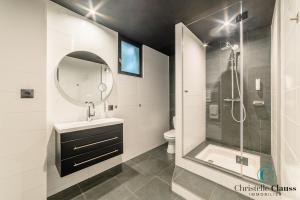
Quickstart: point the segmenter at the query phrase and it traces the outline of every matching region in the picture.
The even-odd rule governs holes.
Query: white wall
[[[299,115],[300,111],[300,66],[300,61],[299,57],[300,53],[300,23],[290,20],[290,18],[295,18],[300,9],[300,4],[299,0],[277,0],[275,11],[275,17],[273,23],[273,33],[272,48],[277,47],[280,49],[278,53],[279,59],[274,56],[272,60],[272,69],[275,68],[281,80],[278,90],[280,97],[280,106],[281,104],[280,112],[277,112],[276,118],[280,124],[280,132],[278,131],[280,142],[280,169],[281,185],[293,187],[297,187],[297,192],[286,192],[284,194],[292,199],[300,199],[300,119]]]
[[[48,196],[58,192],[66,188],[101,172],[111,167],[136,156],[164,143],[163,132],[169,129],[169,57],[148,47],[143,46],[143,68],[144,77],[140,78],[117,74],[118,46],[118,34],[108,28],[95,24],[76,14],[61,7],[55,3],[49,2],[47,13],[48,22],[47,51],[47,79],[48,83],[47,88],[47,107],[48,111],[47,116],[48,136],[49,140],[48,145]],[[89,51],[98,55],[111,67],[114,75],[114,85],[112,93],[108,100],[108,104],[118,105],[117,109],[108,113],[108,116],[119,117],[125,119],[124,130],[124,154],[85,169],[60,179],[60,177],[54,163],[55,153],[54,146],[53,123],[60,122],[77,121],[86,119],[86,108],[77,106],[71,104],[62,97],[55,86],[54,77],[55,69],[61,59],[70,52],[79,50]],[[103,104],[96,107],[96,114],[98,118],[104,116],[103,108]]]
[[[7,1],[0,1],[0,42],[1,46],[0,51],[0,90],[1,94],[0,103],[0,133],[1,137],[0,144],[0,199],[7,200],[19,200],[23,199],[38,200],[46,199],[46,169],[45,165],[46,153],[46,58],[46,6],[45,1],[37,0],[11,0]],[[20,99],[20,88],[31,88],[35,90],[35,97],[32,99]]]
[[[182,61],[182,69],[183,67],[182,75],[183,103],[183,154],[186,154],[205,141],[206,135],[206,106],[205,108],[206,102],[206,51],[204,46],[203,48],[203,43],[187,28],[184,26],[182,26],[182,42],[183,46]]]
[[[127,160],[136,156],[147,150],[149,150],[160,144],[164,143],[163,133],[169,129],[169,86],[168,57],[148,47],[143,46],[143,72],[144,76],[142,79],[123,75],[117,75],[117,98],[118,109],[115,113],[116,116],[119,116],[125,119],[124,130],[125,134],[124,143],[125,152],[123,156],[123,159]],[[141,107],[137,106],[141,103]]]

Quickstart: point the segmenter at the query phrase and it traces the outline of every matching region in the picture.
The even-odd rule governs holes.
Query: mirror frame
[[[59,66],[63,59],[70,54],[76,52],[84,52],[91,53],[95,55],[101,59],[104,63],[100,65],[106,65],[109,71],[111,72],[112,76],[112,85],[111,89],[108,94],[105,98],[95,102],[93,102],[95,106],[99,105],[105,102],[110,96],[114,87],[115,82],[113,72],[108,64],[98,55],[94,53],[87,51],[74,51],[72,52],[71,52],[62,57],[59,62],[55,68],[54,76],[55,82],[56,87],[63,98],[73,104],[79,106],[84,107],[88,106],[86,104],[76,100],[68,95],[59,84],[59,82],[57,78],[58,76],[58,72]]]

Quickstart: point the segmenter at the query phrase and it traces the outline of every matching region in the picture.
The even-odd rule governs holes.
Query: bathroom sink
[[[112,125],[125,123],[123,119],[115,118],[104,118],[102,119],[96,119],[91,121],[87,121],[71,122],[55,124],[54,126],[55,130],[59,133],[63,133],[76,131],[88,129],[95,128]]]

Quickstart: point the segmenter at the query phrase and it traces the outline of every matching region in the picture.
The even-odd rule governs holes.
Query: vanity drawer
[[[114,129],[104,133],[99,134],[95,134],[92,136],[88,137],[84,137],[80,139],[68,141],[69,142],[62,142],[61,145],[61,159],[63,160],[80,154],[85,153],[106,147],[114,144],[121,143],[122,141],[122,130],[118,129]]]
[[[108,159],[119,155],[123,153],[123,124],[116,124],[114,125],[109,125],[100,127],[92,128],[76,131],[71,132],[61,133],[56,132],[56,165],[61,177],[65,176],[74,172],[85,168]]]
[[[116,124],[118,125],[114,125],[108,126],[95,128],[76,131],[68,133],[61,133],[61,142],[63,143],[76,140],[80,140],[84,138],[94,137],[96,136],[100,136],[104,134],[114,133],[114,132],[118,131],[122,132],[123,130],[123,124]]]
[[[114,157],[123,153],[123,143],[119,143],[119,144],[112,145],[101,149],[96,150],[73,157],[62,161],[61,166],[61,176],[65,176],[72,173],[90,166],[108,159]]]

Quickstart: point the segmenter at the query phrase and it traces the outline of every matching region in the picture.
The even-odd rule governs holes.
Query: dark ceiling
[[[99,23],[118,32],[124,36],[137,42],[151,47],[168,55],[173,55],[175,46],[175,24],[182,22],[188,26],[198,37],[204,41],[210,41],[222,36],[221,35],[212,33],[217,26],[220,27],[220,23],[227,15],[230,18],[237,15],[240,8],[239,4],[240,0],[51,0],[83,16],[87,16],[89,12],[88,8],[94,8],[98,14],[96,16],[94,20]],[[249,18],[245,22],[245,30],[250,30],[270,25],[272,18],[275,0],[243,0],[243,10],[247,10],[249,14]],[[230,32],[236,31],[238,27],[234,27]],[[198,21],[196,19],[204,19]]]

